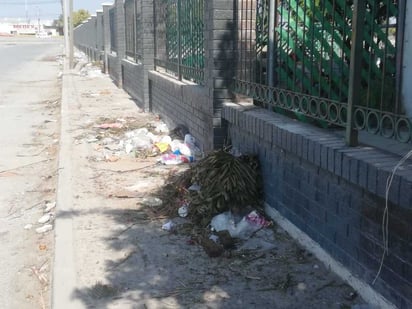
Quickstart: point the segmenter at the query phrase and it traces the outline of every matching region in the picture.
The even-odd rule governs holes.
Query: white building
[[[57,35],[56,29],[49,27],[45,27],[51,23],[49,21],[40,23],[38,22],[28,22],[22,19],[6,19],[8,18],[0,20],[0,35],[35,35],[41,33],[48,33],[51,35]]]
[[[0,21],[0,36],[9,35],[13,34],[12,33],[12,28],[10,24],[6,23],[1,23]]]

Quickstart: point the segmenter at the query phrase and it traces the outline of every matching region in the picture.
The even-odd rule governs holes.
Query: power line
[[[25,6],[26,4],[33,5],[50,4],[59,3],[62,1],[56,0],[46,0],[44,1],[37,1],[28,3],[24,2],[14,2],[4,1],[0,1],[0,5],[10,5],[21,6]]]
[[[54,18],[52,19],[60,17],[61,13],[48,13],[46,14],[40,14],[41,19]],[[0,14],[0,18],[17,18],[26,19],[27,17],[20,14],[21,15],[4,15]],[[38,16],[36,15],[31,13],[28,17],[31,19],[32,19]]]

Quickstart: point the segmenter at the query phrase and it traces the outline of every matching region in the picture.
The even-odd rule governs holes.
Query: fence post
[[[97,43],[97,15],[91,15],[91,20],[89,21],[90,27],[91,53],[91,58],[92,62],[96,61]]]
[[[103,37],[104,33],[103,26],[103,10],[97,10],[96,13],[97,16],[96,21],[96,46],[98,55],[97,60],[100,61],[102,60],[102,57],[104,49],[104,41]]]
[[[401,70],[397,71],[401,78],[399,81],[400,85],[400,91],[401,101],[406,113],[406,117],[412,119],[412,86],[411,88],[412,80],[412,60],[410,56],[412,52],[412,2],[404,0],[399,2],[399,11],[401,16],[399,16],[399,21],[402,22],[402,32],[403,32],[401,40],[402,44],[399,49],[402,54],[402,58],[397,60],[401,63],[400,64]]]
[[[133,26],[134,40],[135,38],[133,54],[135,60],[137,61],[138,54],[137,49],[137,45],[138,43],[136,42],[137,34],[137,6],[138,0],[134,0],[133,3],[133,7],[135,22],[134,20]]]
[[[346,132],[345,141],[348,146],[357,146],[358,142],[358,133],[354,126],[354,121],[353,117],[354,113],[354,106],[359,104],[361,93],[361,81],[363,38],[363,29],[365,13],[365,0],[354,0],[354,7],[352,23],[352,40],[350,64],[349,83],[348,94],[347,115]]]
[[[182,54],[181,49],[182,51],[181,44],[182,44],[181,39],[181,0],[177,0],[177,38],[178,44],[177,42],[178,48],[178,66],[177,68],[178,78],[180,82],[182,79],[181,64],[182,66]]]
[[[104,59],[103,57],[104,65],[104,73],[107,74],[109,73],[108,62],[108,56],[111,51],[110,31],[110,21],[109,10],[113,4],[109,3],[103,3],[103,33],[104,39],[103,37],[104,45]]]
[[[205,22],[204,27],[205,61],[205,86],[208,90],[208,101],[211,106],[212,116],[210,127],[213,134],[207,142],[210,148],[219,148],[223,146],[226,138],[226,130],[225,125],[222,121],[221,114],[223,103],[233,99],[233,95],[229,89],[232,83],[235,75],[236,59],[235,54],[236,24],[235,17],[236,13],[237,1],[209,0],[204,0],[204,18]]]
[[[123,0],[115,0],[116,12],[116,27],[117,33],[115,33],[115,39],[117,43],[117,52],[116,71],[118,78],[117,84],[119,88],[123,87],[122,61],[125,57],[126,50],[125,29],[125,24],[124,5]]]
[[[274,84],[274,79],[275,57],[275,13],[276,9],[275,4],[275,0],[270,0],[269,3],[269,21],[268,25],[269,27],[268,42],[268,46],[267,55],[268,59],[267,68],[271,68],[267,71],[268,77],[268,85],[269,87],[273,87],[275,83]]]

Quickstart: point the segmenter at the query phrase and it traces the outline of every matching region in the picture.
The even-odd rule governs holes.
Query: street
[[[44,40],[33,38],[0,38],[0,152],[0,237],[2,245],[0,252],[1,265],[0,286],[0,308],[49,308],[51,270],[53,251],[53,233],[44,233],[39,230],[45,223],[37,222],[44,214],[45,207],[53,205],[57,178],[57,158],[59,138],[59,122],[61,87],[58,75],[61,69],[56,57],[62,53],[62,41],[58,39]]]

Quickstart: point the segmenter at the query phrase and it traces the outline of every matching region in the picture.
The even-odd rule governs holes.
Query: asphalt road
[[[0,308],[49,308],[49,272],[53,247],[53,234],[38,234],[34,231],[38,226],[38,218],[42,216],[44,203],[54,198],[56,177],[50,171],[55,165],[58,142],[59,103],[61,91],[58,75],[61,68],[56,58],[62,51],[62,39],[43,40],[34,38],[8,38],[0,37],[0,239],[2,246],[0,253]],[[30,229],[25,229],[29,223],[34,226]]]
[[[36,121],[34,114],[27,112],[31,105],[42,100],[44,96],[47,96],[48,87],[43,87],[42,82],[49,80],[56,80],[58,72],[56,68],[48,68],[42,65],[48,57],[54,57],[60,53],[61,49],[61,40],[52,40],[48,41],[37,39],[32,39],[0,38],[0,117],[1,121],[0,128],[0,143],[3,147],[0,148],[0,169],[11,168],[16,159],[16,154],[20,142],[28,139],[32,131],[31,127]]]

